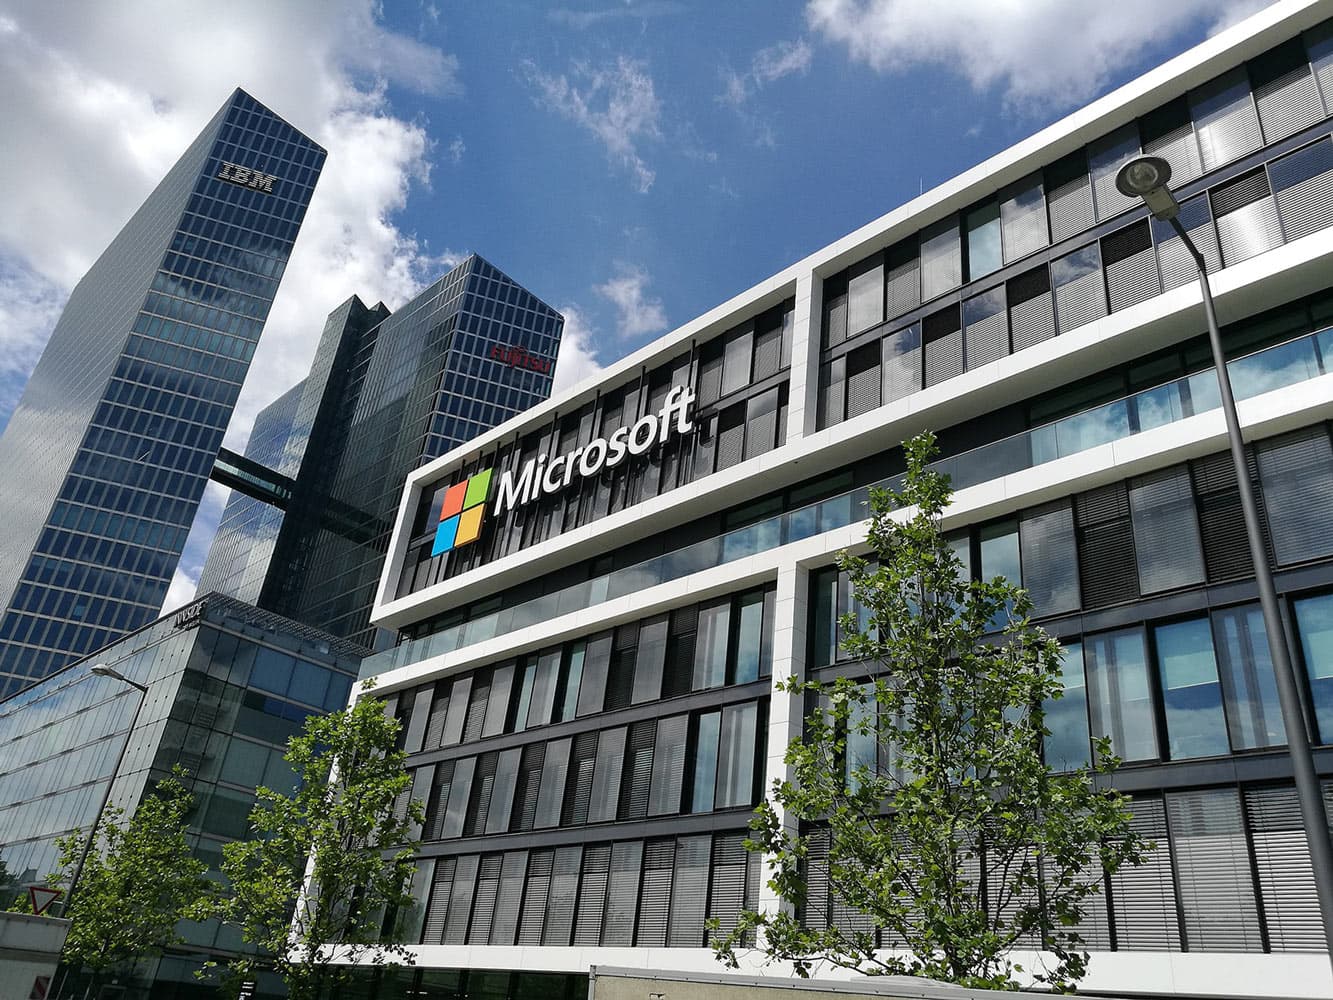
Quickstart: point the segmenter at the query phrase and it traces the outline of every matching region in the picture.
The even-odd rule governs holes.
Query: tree
[[[973,987],[1016,988],[1022,968],[1009,957],[1010,950],[1038,940],[1055,958],[1029,973],[1058,990],[1069,989],[1086,971],[1087,953],[1077,929],[1083,905],[1121,865],[1139,863],[1144,846],[1131,831],[1128,801],[1096,779],[1118,766],[1107,739],[1096,741],[1094,766],[1056,774],[1042,760],[1045,706],[1063,695],[1060,645],[1031,621],[1027,592],[1005,579],[969,580],[940,527],[951,494],[947,478],[928,469],[935,439],[927,433],[904,444],[908,468],[901,491],[871,490],[870,559],[841,555],[839,566],[849,574],[858,611],[840,619],[841,647],[870,670],[870,680],[787,681],[784,688],[816,706],[805,721],[804,737],[785,751],[791,780],[777,782],[755,815],[749,847],[771,855],[771,886],[787,906],[779,912],[749,912],[713,947],[733,967],[736,949],[762,927],[767,957],[791,962],[805,976],[820,961],[870,974],[911,974]],[[826,847],[829,897],[808,893],[807,873]],[[877,948],[877,932],[893,950]]]
[[[145,795],[127,823],[122,808],[108,807],[97,825],[97,838],[78,872],[64,915],[72,921],[60,959],[71,969],[90,969],[94,983],[109,973],[162,954],[166,947],[183,941],[176,927],[183,920],[204,920],[209,915],[217,886],[206,877],[207,865],[192,854],[186,834],[194,798],[182,783],[186,773],[178,768]],[[87,843],[81,832],[58,839],[60,872],[47,877],[53,885],[68,879]]]
[[[223,869],[232,893],[223,907],[223,918],[239,926],[244,940],[262,951],[232,961],[229,978],[234,986],[263,967],[275,970],[286,980],[292,1000],[306,1000],[350,978],[350,966],[329,964],[332,955],[353,962],[368,958],[373,964],[394,964],[411,958],[392,932],[381,935],[384,914],[413,906],[408,883],[413,871],[414,829],[419,829],[424,816],[420,801],[407,801],[413,781],[404,768],[405,755],[396,745],[399,722],[386,716],[381,701],[363,697],[349,711],[308,718],[302,733],[290,739],[285,758],[298,776],[299,786],[288,796],[260,786],[250,820],[252,839],[223,845]]]

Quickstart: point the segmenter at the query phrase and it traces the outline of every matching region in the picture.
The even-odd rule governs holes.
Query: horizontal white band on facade
[[[396,588],[407,544],[406,531],[414,516],[423,484],[435,482],[441,474],[431,465],[411,477],[403,498],[372,621],[385,628],[403,627],[628,543],[849,464],[890,447],[920,430],[953,426],[1050,389],[1096,373],[1127,358],[1145,355],[1198,335],[1205,328],[1198,284],[1190,283],[826,429],[803,436],[762,455],[650,499],[417,592],[385,602],[382,597]],[[1333,229],[1326,229],[1239,263],[1210,277],[1221,322],[1227,323],[1326,288],[1333,265]]]
[[[695,601],[733,592],[774,578],[785,569],[826,565],[842,549],[856,550],[865,543],[867,521],[859,522],[725,563],[697,573],[390,670],[375,678],[378,692],[391,691],[547,647]],[[1226,449],[1226,430],[1222,410],[1215,409],[958,491],[943,520],[947,531]],[[1333,377],[1333,372],[1238,402],[1238,411],[1246,440],[1263,439],[1333,417]]]

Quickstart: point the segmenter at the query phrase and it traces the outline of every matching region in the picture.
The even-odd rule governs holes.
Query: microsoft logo
[[[476,541],[480,533],[481,522],[490,485],[492,470],[486,469],[449,488],[445,495],[431,554],[437,556],[462,545]]]

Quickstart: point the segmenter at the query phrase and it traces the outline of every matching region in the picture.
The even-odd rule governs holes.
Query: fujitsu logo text
[[[688,387],[674,386],[659,412],[645,415],[633,424],[619,428],[606,438],[595,438],[587,444],[573,449],[570,453],[549,458],[544,454],[528,460],[516,474],[511,470],[505,471],[500,478],[496,500],[496,512],[500,513],[528,504],[539,496],[552,494],[569,486],[576,475],[588,479],[620,464],[628,457],[641,455],[674,434],[686,434],[695,430],[691,409],[695,400],[695,392]]]

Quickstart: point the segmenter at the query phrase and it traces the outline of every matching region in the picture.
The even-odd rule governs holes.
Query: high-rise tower
[[[75,287],[0,441],[0,506],[6,521],[0,545],[0,698],[156,618],[326,155],[325,150],[238,88]]]

